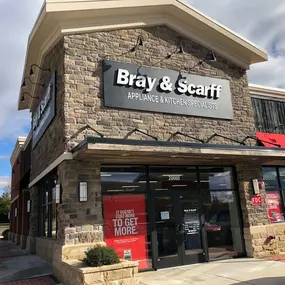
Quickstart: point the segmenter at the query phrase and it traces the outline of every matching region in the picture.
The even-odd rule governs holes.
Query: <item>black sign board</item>
[[[140,67],[136,65],[106,60],[103,60],[103,66],[104,88],[104,106],[109,107],[149,111],[175,114],[208,117],[224,119],[233,119],[233,114],[232,101],[229,82],[228,80],[219,79],[188,74],[184,72],[180,72],[155,68]]]
[[[49,126],[55,116],[56,112],[55,95],[56,97],[56,74],[53,74],[49,83],[40,101],[36,111],[33,113],[32,118],[33,141],[33,148],[34,148],[41,138],[46,130]]]

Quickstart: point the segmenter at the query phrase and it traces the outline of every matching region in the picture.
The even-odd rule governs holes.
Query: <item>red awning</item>
[[[255,134],[257,135],[256,136],[264,146],[274,148],[274,147],[279,148],[277,147],[285,148],[285,135],[283,134],[279,134],[263,133],[259,132]]]

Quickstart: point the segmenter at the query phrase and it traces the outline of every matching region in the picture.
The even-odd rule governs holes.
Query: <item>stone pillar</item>
[[[62,261],[70,259],[80,259],[84,258],[84,252],[89,248],[98,244],[104,245],[103,238],[103,226],[100,179],[100,166],[92,161],[88,162],[72,160],[63,162],[58,168],[58,181],[61,185],[62,189],[62,203],[58,205],[58,223],[59,227],[57,239],[57,243],[54,247],[53,260],[53,271],[55,276],[62,280]],[[79,202],[79,194],[78,185],[80,181],[88,182],[88,202]]]
[[[266,198],[266,193],[264,188],[260,192],[262,199],[262,205],[252,205],[251,199],[254,194],[252,185],[251,181],[254,179],[262,180],[262,169],[261,165],[253,164],[243,164],[236,166],[239,189],[243,220],[245,244],[247,256],[250,257],[258,257],[262,255],[263,247],[261,246],[264,242],[265,236],[263,236],[259,233],[265,226],[269,224],[269,221],[267,213]]]
[[[25,250],[26,246],[27,237],[29,233],[29,214],[27,211],[27,202],[29,199],[29,192],[27,189],[23,189],[22,192],[22,206],[21,225],[22,225],[21,232],[22,233],[21,238],[20,245],[23,250],[24,248]]]
[[[66,161],[59,166],[58,172],[59,180],[62,186],[62,203],[58,205],[58,218],[59,226],[58,241],[62,244],[69,245],[87,243],[103,242],[103,231],[102,227],[103,223],[101,198],[100,175],[100,166],[92,161],[88,162],[72,160],[74,161]],[[80,180],[88,183],[88,202],[79,202],[79,190],[78,188]]]
[[[16,239],[16,244],[19,246],[22,233],[22,197],[23,199],[22,194],[19,190],[19,196],[17,200],[17,227],[16,234],[17,232]]]
[[[36,238],[38,234],[39,230],[38,228],[39,224],[39,212],[38,208],[39,198],[38,200],[39,191],[38,186],[34,186],[30,188],[31,212],[30,210],[30,220],[29,235],[27,239],[27,243],[26,248],[29,252],[33,254],[36,253]]]

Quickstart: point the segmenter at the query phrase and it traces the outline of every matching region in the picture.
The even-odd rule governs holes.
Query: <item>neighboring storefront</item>
[[[268,88],[248,86],[247,71],[252,64],[268,60],[265,52],[178,0],[140,3],[121,0],[111,4],[104,1],[74,1],[72,5],[65,1],[47,2],[29,40],[24,76],[30,74],[38,85],[28,85],[29,81],[25,80],[20,94],[19,109],[30,109],[32,113],[31,168],[29,187],[31,211],[27,249],[43,257],[53,265],[56,276],[60,276],[62,259],[81,258],[87,247],[103,242],[115,248],[122,258],[139,261],[140,270],[161,268],[242,256],[260,257],[285,251],[283,213],[282,166],[285,156],[285,149],[272,141],[259,136],[266,131],[259,128],[258,96],[285,96],[284,92]]]

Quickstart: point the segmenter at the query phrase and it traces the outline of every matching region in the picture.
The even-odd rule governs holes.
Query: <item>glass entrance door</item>
[[[166,194],[168,195],[160,195],[155,197],[157,245],[158,257],[157,268],[162,268],[195,263],[206,261],[205,256],[205,252],[203,248],[203,228],[201,220],[201,215],[197,198],[183,195],[171,191]]]
[[[205,223],[203,223],[203,217],[199,205],[199,201],[194,197],[182,195],[176,195],[178,200],[179,214],[180,214],[179,219],[181,221],[180,228],[180,239],[182,240],[181,247],[182,261],[184,265],[195,263],[204,262],[206,261],[205,256],[206,256],[204,247],[205,243],[205,233],[204,229]]]

